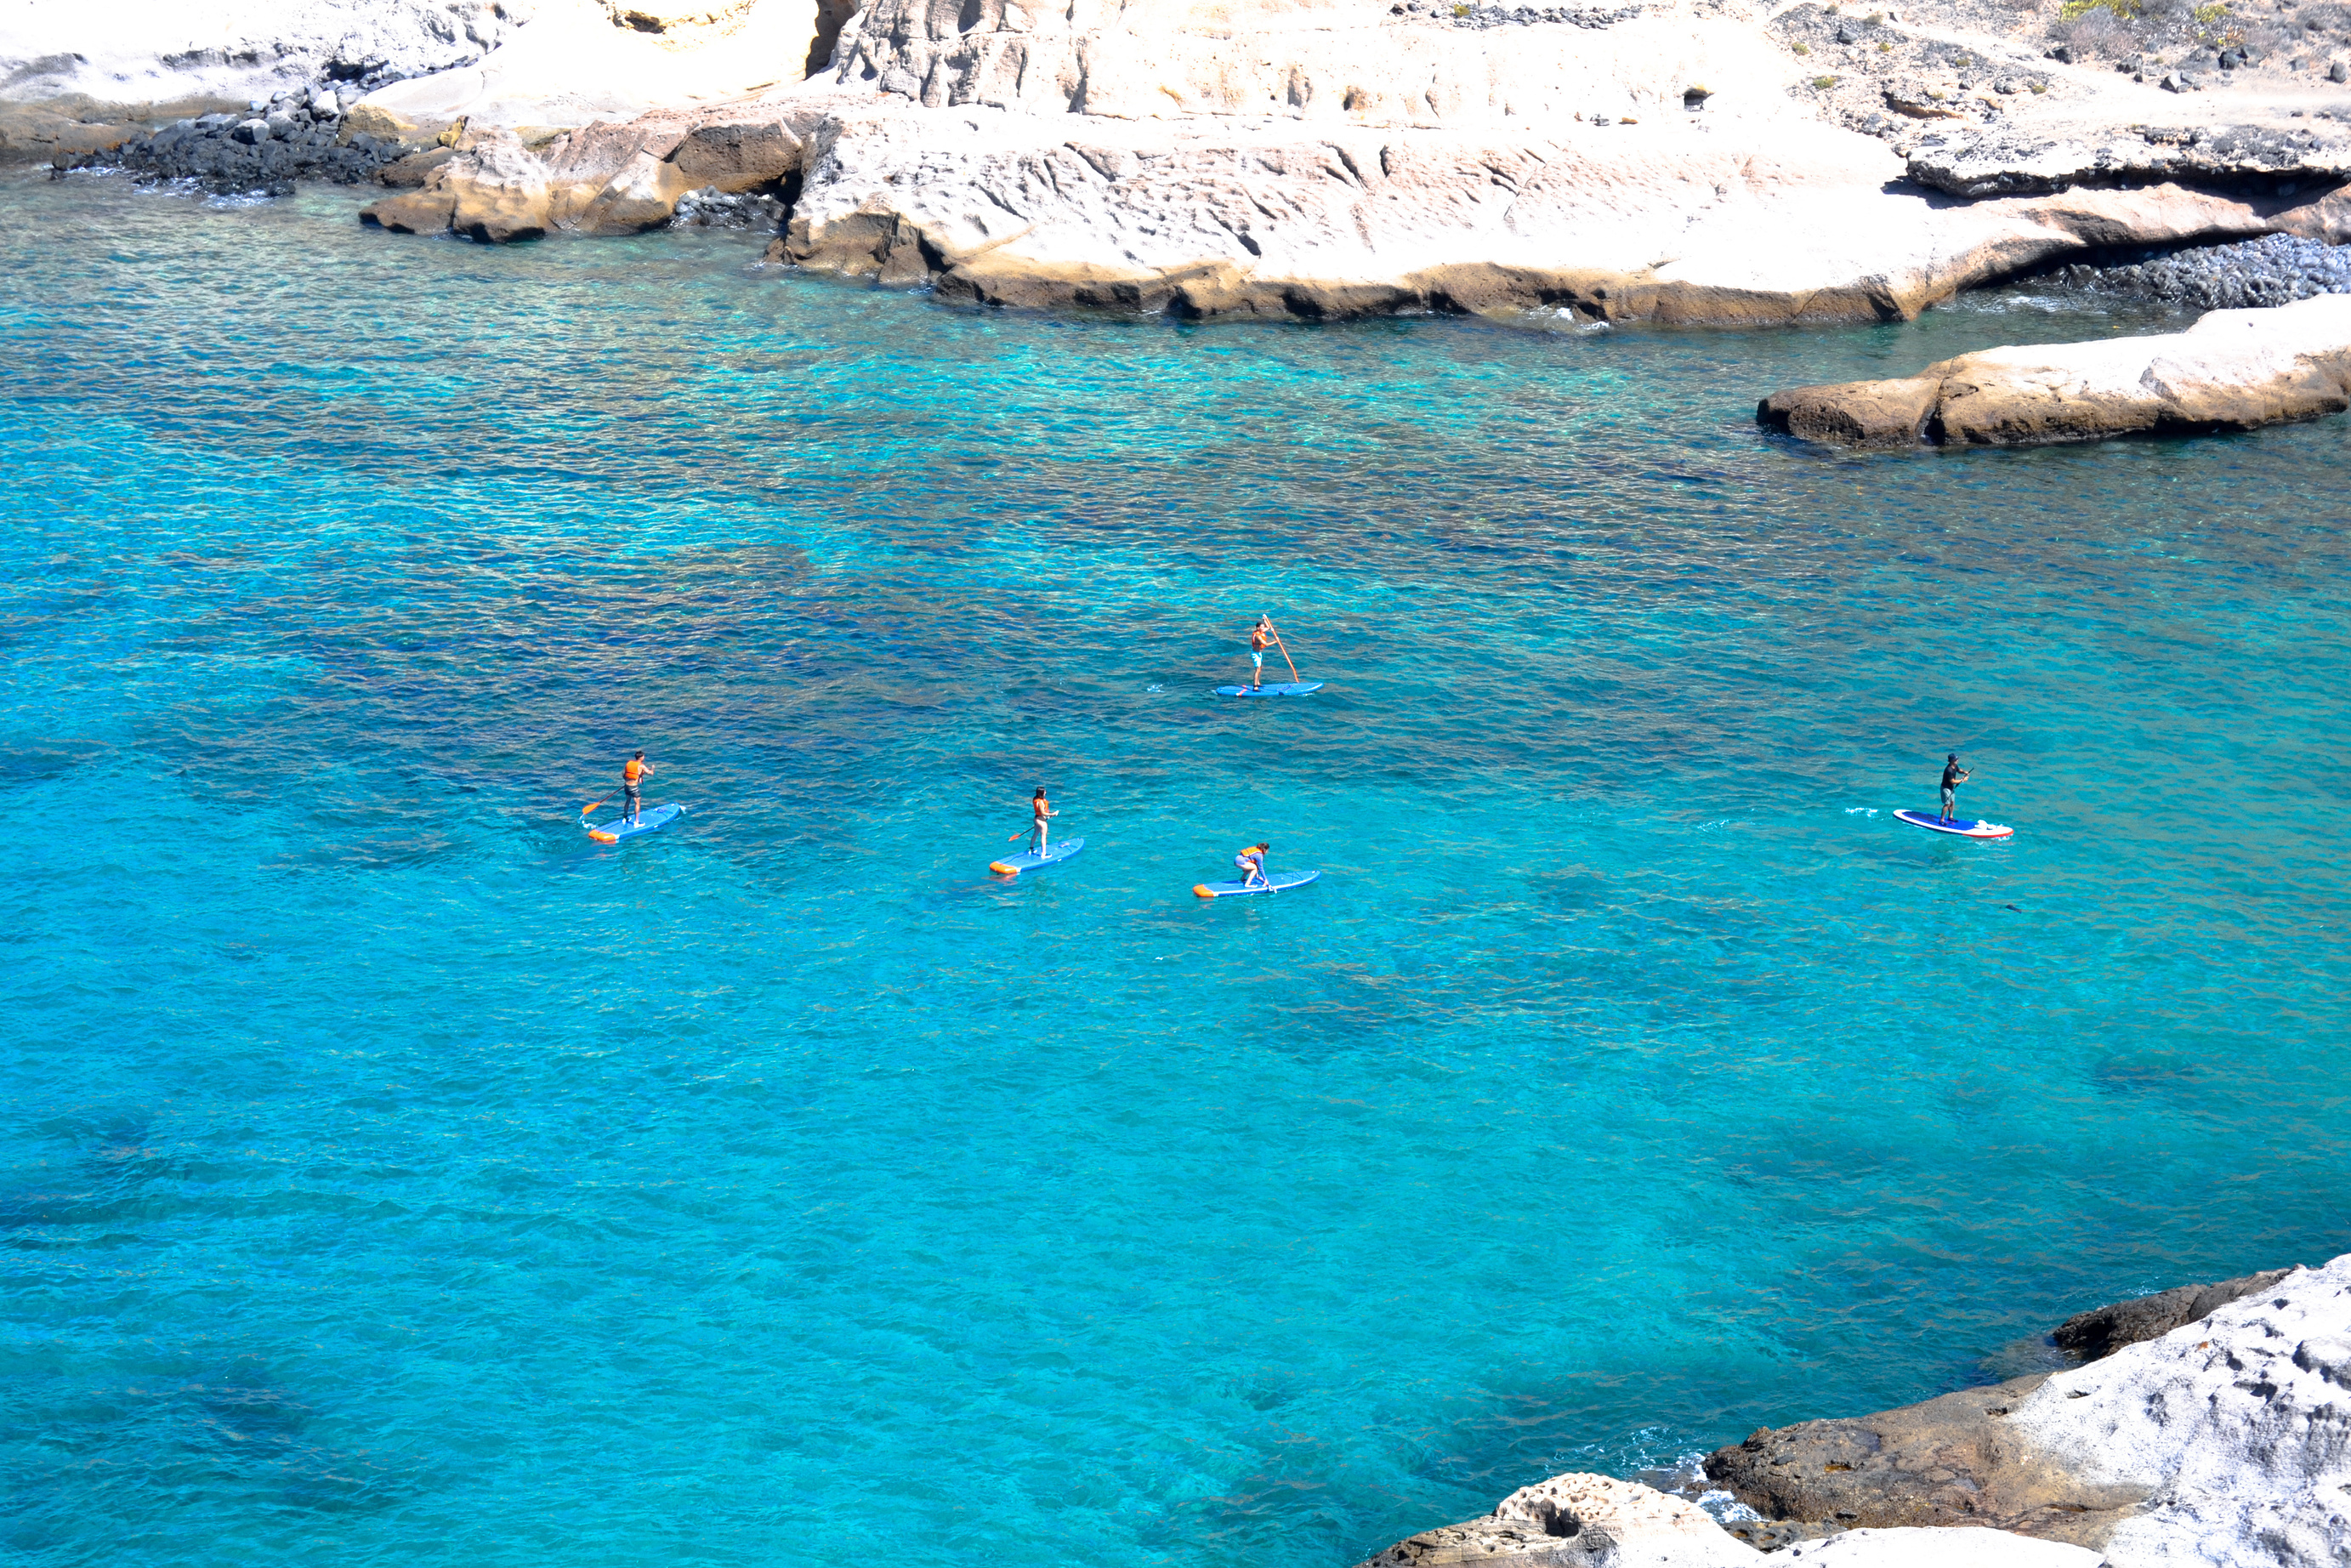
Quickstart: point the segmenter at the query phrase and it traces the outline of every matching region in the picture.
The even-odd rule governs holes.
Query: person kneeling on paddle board
[[[1050,809],[1044,788],[1040,786],[1036,790],[1030,803],[1033,814],[1032,839],[1034,852],[1041,855],[1046,848],[1048,833],[1048,819],[1058,814]]]
[[[1270,617],[1261,615],[1250,636],[1250,650],[1253,664],[1251,685],[1253,690],[1262,686],[1262,664],[1264,653],[1270,644],[1272,634]]]
[[[645,753],[639,749],[623,766],[623,819],[632,823],[641,820],[640,780],[650,776],[654,770],[653,765],[645,761]]]
[[[1264,858],[1270,849],[1270,841],[1264,841],[1244,849],[1236,854],[1234,864],[1244,873],[1243,887],[1268,884],[1263,869]]]
[[[1941,775],[1940,798],[1941,821],[1948,822],[1953,820],[1955,812],[1955,790],[1959,784],[1967,780],[1970,775],[1970,771],[1961,768],[1958,757],[1954,754],[1947,754],[1947,761]]]

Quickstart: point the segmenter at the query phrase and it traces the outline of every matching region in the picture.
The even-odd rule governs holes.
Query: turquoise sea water
[[[345,192],[246,209],[16,175],[0,184],[8,954],[0,1009],[0,1541],[15,1563],[744,1565],[848,1552],[916,1563],[1334,1568],[1551,1472],[1668,1465],[1769,1422],[1884,1407],[2013,1368],[2062,1315],[2126,1293],[2344,1250],[2351,1184],[2338,832],[2346,658],[2345,420],[2209,442],[1853,461],[1759,436],[1752,401],[1775,386],[1899,371],[1966,348],[2157,324],[2012,294],[1898,327],[1765,334],[1536,331],[1446,319],[1277,329],[979,315],[756,267],[757,240],[722,235],[488,249],[363,234]],[[609,850],[575,823],[638,745],[686,822]],[[1217,704],[1261,608],[1325,692],[1301,703]],[[1962,805],[2019,827],[2001,846],[1902,828],[1950,747],[1978,768]],[[1255,837],[1322,882],[1293,895],[1207,904],[1186,892]],[[1016,883],[986,873],[1042,782],[1085,853]]]

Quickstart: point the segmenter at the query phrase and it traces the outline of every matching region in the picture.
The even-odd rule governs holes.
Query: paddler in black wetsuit
[[[1947,754],[1947,761],[1941,775],[1940,797],[1941,821],[1948,822],[1954,819],[1956,788],[1970,777],[1970,771],[1961,768],[1956,753]]]

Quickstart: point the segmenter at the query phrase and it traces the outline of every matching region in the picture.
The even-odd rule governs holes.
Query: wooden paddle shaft
[[[1290,666],[1293,679],[1293,684],[1302,684],[1294,664],[1278,631],[1273,632],[1277,645],[1281,650],[1286,663]],[[1272,629],[1269,622],[1269,631]]]

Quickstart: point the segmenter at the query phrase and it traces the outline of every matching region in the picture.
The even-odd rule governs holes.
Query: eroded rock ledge
[[[1968,287],[2119,245],[2164,246],[2281,233],[2335,242],[2351,235],[2351,198],[2333,185],[2228,191],[2180,183],[2073,189],[1962,203],[1905,181],[1902,160],[1880,141],[1825,124],[1779,120],[1762,145],[1691,120],[1640,124],[1555,121],[1541,131],[1312,124],[1272,117],[1131,120],[987,108],[933,109],[902,97],[822,84],[693,110],[664,110],[532,141],[507,130],[470,133],[421,190],[377,203],[363,215],[389,229],[509,242],[561,231],[624,234],[668,223],[690,192],[773,192],[791,211],[769,260],[936,291],[944,301],[976,305],[1322,319],[1425,311],[1567,310],[1593,320],[1729,325],[1904,319]]]
[[[1695,1503],[1631,1481],[1573,1473],[1520,1490],[1484,1518],[1428,1531],[1388,1547],[1358,1568],[1761,1568],[1765,1552],[1818,1568],[2132,1568],[2176,1563],[2336,1568],[2351,1514],[2351,1254],[2316,1270],[2276,1270],[2172,1291],[2076,1315],[2052,1337],[2085,1364],[1950,1395],[1879,1415],[1762,1429],[1704,1459],[1706,1479],[1740,1503],[1741,1521],[1725,1528]]]
[[[1760,402],[1757,418],[1766,427],[1812,442],[1863,448],[2017,445],[2086,441],[2121,435],[2230,432],[2320,417],[2351,409],[2351,296],[2329,294],[2272,308],[2211,311],[2185,332],[2066,344],[1994,348],[1932,364],[1913,377],[1798,388],[1771,394]]]

